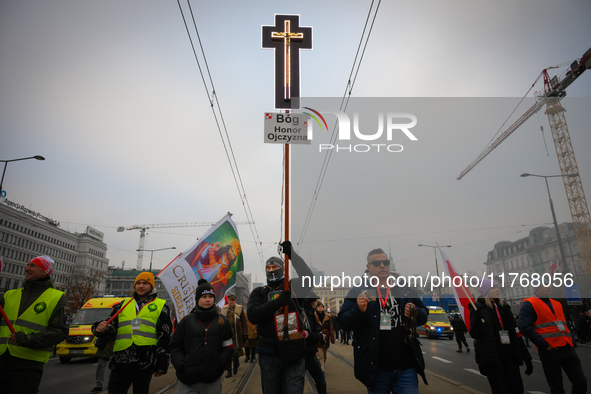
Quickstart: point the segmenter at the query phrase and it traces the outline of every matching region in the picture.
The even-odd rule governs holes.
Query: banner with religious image
[[[188,314],[196,304],[194,293],[199,279],[206,279],[214,288],[216,295],[216,302],[220,307],[224,305],[224,295],[236,285],[236,275],[244,270],[243,256],[236,226],[229,213],[205,232],[196,242],[191,245],[157,275],[162,281],[174,303],[178,321]]]
[[[236,285],[236,274],[244,271],[244,264],[242,252],[237,229],[235,224],[231,218],[232,214],[228,214],[219,221],[201,236],[196,242],[184,251],[181,257],[191,268],[197,279],[206,279],[214,288],[216,295],[216,303],[220,306],[224,305],[224,295]]]

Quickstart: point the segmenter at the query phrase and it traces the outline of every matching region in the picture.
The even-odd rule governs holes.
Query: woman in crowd
[[[479,289],[481,296],[475,304],[470,305],[470,334],[474,339],[475,357],[481,373],[487,377],[493,394],[523,393],[524,389],[519,367],[525,362],[526,368],[525,375],[530,375],[533,370],[532,359],[525,345],[517,327],[513,314],[509,305],[503,302],[497,285],[485,278],[480,284]]]

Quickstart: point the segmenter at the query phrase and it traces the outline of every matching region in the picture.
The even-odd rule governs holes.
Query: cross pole
[[[275,49],[275,109],[299,109],[300,87],[300,66],[299,55],[300,49],[312,49],[312,27],[299,27],[299,15],[275,15],[275,26],[262,26],[262,49]]]
[[[275,14],[275,26],[262,26],[262,49],[275,49],[275,109],[285,109],[288,114],[291,109],[300,109],[300,66],[299,55],[300,49],[312,49],[312,27],[299,27],[299,15],[279,15]],[[289,157],[290,149],[289,144],[285,144],[284,150],[285,208],[285,240],[289,240],[289,222],[290,202],[289,195],[290,191],[289,184]],[[289,290],[289,256],[284,255],[285,265],[284,270],[284,290]],[[284,308],[284,333],[283,340],[289,340],[288,323],[288,304]],[[293,54],[291,48],[294,48]]]

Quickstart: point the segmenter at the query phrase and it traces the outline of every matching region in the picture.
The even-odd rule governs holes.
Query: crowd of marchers
[[[303,394],[306,370],[310,373],[320,394],[328,392],[325,376],[328,348],[340,337],[341,343],[353,345],[355,377],[366,386],[368,393],[419,393],[419,378],[428,385],[417,328],[427,322],[429,312],[413,288],[400,286],[388,287],[391,263],[383,249],[370,250],[362,267],[369,276],[377,278],[377,286],[355,287],[350,290],[337,316],[324,306],[310,287],[305,287],[300,278],[313,275],[311,269],[292,248],[289,240],[279,244],[299,276],[285,281],[285,261],[279,257],[270,257],[265,263],[266,285],[253,289],[246,306],[239,305],[234,296],[229,296],[226,305],[221,308],[216,305],[216,289],[201,278],[195,291],[196,306],[184,319],[173,325],[170,309],[157,293],[152,272],[142,272],[135,278],[133,295],[113,307],[109,319],[97,322],[91,327],[99,350],[94,393],[107,389],[110,394],[125,394],[132,386],[134,394],[148,394],[152,380],[167,373],[171,362],[175,369],[178,394],[220,394],[223,379],[238,374],[241,356],[246,355],[245,362],[259,362],[262,389],[265,394]],[[478,286],[480,296],[469,307],[469,330],[459,314],[452,321],[460,353],[463,345],[470,352],[465,333],[474,339],[474,354],[480,373],[487,377],[492,393],[525,393],[520,367],[525,366],[525,374],[530,375],[534,369],[529,348],[530,341],[537,349],[546,381],[552,393],[564,393],[563,372],[571,383],[573,393],[587,393],[587,380],[577,353],[573,327],[565,316],[562,304],[550,297],[551,287],[539,286],[532,297],[525,300],[516,319],[509,305],[502,300],[498,286],[491,280],[483,279]],[[0,327],[0,388],[7,393],[37,393],[42,382],[43,366],[49,360],[53,346],[65,339],[69,331],[64,317],[69,315],[68,302],[63,292],[55,289],[51,277],[55,263],[49,256],[39,256],[27,263],[24,287],[6,292],[0,299],[3,318]],[[579,319],[578,335],[581,342],[590,340],[591,324],[587,313]],[[106,364],[110,369],[107,384],[103,386]]]

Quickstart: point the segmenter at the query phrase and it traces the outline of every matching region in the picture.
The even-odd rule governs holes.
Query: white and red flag
[[[550,268],[552,276],[557,268],[558,268],[557,265],[553,262],[551,262]]]
[[[444,252],[441,247],[437,243],[447,273],[452,281],[452,287],[455,299],[463,319],[468,330],[470,329],[470,316],[469,305],[474,302],[472,296],[467,287],[466,283],[464,283],[461,275],[457,271]],[[459,287],[455,285],[460,284]]]

